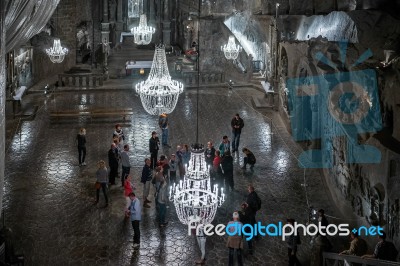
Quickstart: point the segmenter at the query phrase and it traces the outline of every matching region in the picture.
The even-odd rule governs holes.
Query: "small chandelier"
[[[135,86],[136,91],[140,96],[143,107],[150,115],[159,115],[163,113],[171,113],[174,109],[178,100],[179,94],[183,92],[183,85],[182,83],[171,79],[168,68],[165,52],[165,46],[161,44],[162,45],[156,46],[155,52],[149,76],[147,80],[139,83]]]
[[[65,55],[68,54],[68,49],[61,46],[60,39],[56,38],[57,39],[54,39],[53,47],[48,49],[46,49],[46,54],[49,56],[50,60],[54,63],[59,63],[63,62]]]
[[[150,26],[147,26],[147,19],[146,14],[140,14],[139,26],[131,28],[131,32],[134,36],[134,42],[139,45],[146,45],[150,43],[152,38],[152,34],[156,33],[155,32],[155,28]]]
[[[202,224],[208,224],[212,222],[215,216],[218,207],[220,207],[225,200],[225,195],[223,191],[223,186],[220,190],[217,183],[211,188],[209,168],[205,161],[204,150],[202,145],[197,144],[192,145],[191,156],[184,179],[177,184],[173,183],[170,188],[169,198],[174,203],[179,220],[184,224],[188,224],[192,221],[200,220]]]
[[[240,51],[241,53],[242,48],[240,45],[236,45],[235,42],[235,37],[232,35],[230,35],[229,38],[228,43],[222,46],[221,47],[221,51],[223,51],[225,56],[227,60],[233,59],[233,60],[237,59]]]

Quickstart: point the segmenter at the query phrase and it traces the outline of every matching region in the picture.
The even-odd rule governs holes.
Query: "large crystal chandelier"
[[[235,37],[232,35],[230,35],[229,38],[228,43],[222,46],[221,47],[221,51],[223,51],[225,56],[227,60],[233,59],[233,60],[237,59],[240,51],[241,53],[242,48],[240,45],[236,45],[235,42]]]
[[[56,38],[57,39],[54,39],[53,47],[46,49],[46,53],[49,57],[52,62],[55,63],[59,63],[63,62],[65,55],[68,54],[68,49],[61,46],[60,39]]]
[[[174,203],[179,220],[184,224],[188,224],[192,221],[201,221],[202,224],[208,224],[212,222],[215,216],[218,207],[220,207],[225,200],[225,195],[223,191],[223,186],[220,190],[217,183],[212,188],[210,180],[209,168],[205,161],[204,150],[201,145],[196,144],[192,146],[191,156],[183,182],[182,180],[177,184],[173,183],[170,188],[170,200]]]
[[[147,80],[141,82],[136,85],[136,91],[140,96],[143,107],[150,115],[159,115],[163,113],[171,113],[174,109],[178,100],[179,94],[183,92],[183,85],[182,83],[171,79],[168,68],[165,52],[165,46],[162,44],[156,47],[154,56],[149,76]]]
[[[147,26],[147,19],[146,14],[141,14],[140,17],[139,25],[136,27],[131,28],[131,32],[134,36],[134,42],[139,45],[146,45],[150,43],[152,38],[152,34],[156,33],[155,32],[155,28],[150,26]]]

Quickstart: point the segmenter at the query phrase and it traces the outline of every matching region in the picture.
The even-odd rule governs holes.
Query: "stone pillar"
[[[116,33],[117,39],[118,39],[120,35],[123,30],[123,0],[118,0],[117,7],[117,16],[116,29]]]
[[[103,22],[106,23],[108,22],[108,0],[103,0]]]
[[[6,77],[5,67],[6,63],[6,54],[5,52],[6,46],[5,14],[5,0],[0,0],[0,151],[1,149],[0,156],[0,211],[2,208],[3,193],[4,181],[5,159],[5,149],[6,151],[5,144],[5,97],[6,83],[5,85]]]
[[[171,33],[171,29],[170,25],[171,25],[169,10],[169,0],[164,0],[163,19],[163,42],[165,45],[166,50],[170,50],[171,48],[171,39],[170,37]]]
[[[148,0],[150,1],[149,20],[150,23],[148,24],[154,25],[155,23],[155,3],[154,1],[156,0]]]
[[[107,60],[108,62],[109,43],[109,32],[110,34],[109,27],[110,23],[101,23],[102,26],[101,37],[102,44],[104,56],[103,69],[103,74],[104,74],[106,79],[108,79],[108,65]]]

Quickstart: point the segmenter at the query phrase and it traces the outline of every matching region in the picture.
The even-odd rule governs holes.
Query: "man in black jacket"
[[[248,225],[254,226],[254,224],[251,224],[251,218],[249,214],[250,211],[247,203],[242,203],[241,207],[241,211],[239,211],[239,215],[240,223],[241,221],[243,225],[249,224]],[[251,256],[253,253],[253,246],[252,239],[249,239],[251,240],[246,241],[248,245],[249,253]],[[245,230],[246,233],[251,233],[251,232],[250,228],[246,227]],[[248,236],[244,237],[245,238]]]
[[[143,194],[143,207],[145,208],[149,208],[151,207],[147,204],[150,203],[151,203],[151,201],[147,199],[150,189],[150,185],[152,178],[152,172],[150,166],[151,162],[149,158],[145,158],[145,164],[142,170],[141,181],[144,185]]]
[[[118,159],[119,161],[118,151],[116,146],[114,142],[113,144],[112,142],[111,147],[108,152],[108,158],[110,170],[109,175],[109,181],[110,185],[115,185],[115,179],[118,175]]]
[[[233,158],[231,155],[230,151],[226,151],[222,160],[221,164],[223,175],[225,182],[226,191],[228,191],[228,186],[229,186],[231,191],[235,190],[234,189],[233,168]]]
[[[248,194],[246,202],[248,206],[248,213],[250,218],[251,224],[256,224],[256,218],[255,220],[256,214],[259,208],[258,197],[257,193],[254,190],[254,186],[250,185],[249,184],[248,189],[249,194]]]
[[[149,141],[149,150],[151,154],[151,167],[153,170],[156,166],[157,161],[158,153],[160,142],[156,132],[154,130],[152,133],[152,136]]]
[[[233,152],[238,151],[240,139],[241,131],[244,126],[244,123],[242,118],[240,118],[239,114],[236,114],[232,120],[231,119],[232,135],[232,153],[235,153]]]

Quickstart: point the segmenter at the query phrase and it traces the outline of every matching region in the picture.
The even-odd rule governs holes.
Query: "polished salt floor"
[[[31,94],[26,97],[22,108],[28,108],[38,104],[39,110],[34,119],[20,120],[8,116],[7,125],[6,167],[4,205],[6,226],[11,227],[16,236],[15,247],[25,254],[27,265],[193,265],[200,253],[194,237],[188,235],[186,227],[179,222],[172,202],[167,212],[168,226],[162,229],[158,228],[153,199],[152,207],[143,211],[141,226],[141,248],[134,251],[131,225],[124,217],[123,211],[124,203],[123,191],[119,183],[109,190],[110,205],[105,209],[102,193],[99,206],[93,205],[96,162],[101,159],[106,160],[116,120],[79,118],[49,120],[49,110],[132,107],[134,111],[131,122],[122,124],[131,152],[132,172],[137,193],[141,200],[142,188],[139,180],[144,158],[149,156],[148,141],[153,130],[159,131],[156,117],[148,115],[144,110],[138,97],[129,87],[114,89],[112,82],[108,82],[106,89],[67,89],[49,94]],[[235,157],[235,191],[226,195],[226,201],[218,211],[214,223],[227,223],[245,198],[248,184],[253,184],[263,201],[262,208],[256,217],[264,222],[278,222],[290,217],[305,223],[309,215],[304,185],[304,173],[306,178],[309,204],[317,208],[324,208],[328,214],[337,215],[327,190],[318,171],[298,168],[296,156],[300,151],[273,111],[260,113],[253,109],[250,100],[252,95],[264,95],[252,88],[239,88],[232,91],[222,88],[199,89],[199,141],[205,144],[209,140],[219,143],[223,135],[230,135],[230,121],[235,113],[239,113],[245,121],[240,147],[248,146],[255,154],[258,160],[253,172],[241,170],[242,153]],[[196,121],[196,90],[186,90],[180,97],[175,110],[170,116],[170,142],[173,148],[158,152],[167,156],[175,151],[176,144],[195,143]],[[286,243],[276,237],[264,237],[255,243],[255,255],[249,255],[245,244],[244,255],[244,265],[287,265]],[[206,239],[207,265],[228,265],[228,250],[225,245],[226,237],[213,236]],[[75,138],[80,126],[87,129],[87,167],[78,167]],[[303,236],[299,256],[306,266],[310,250],[309,238]]]

